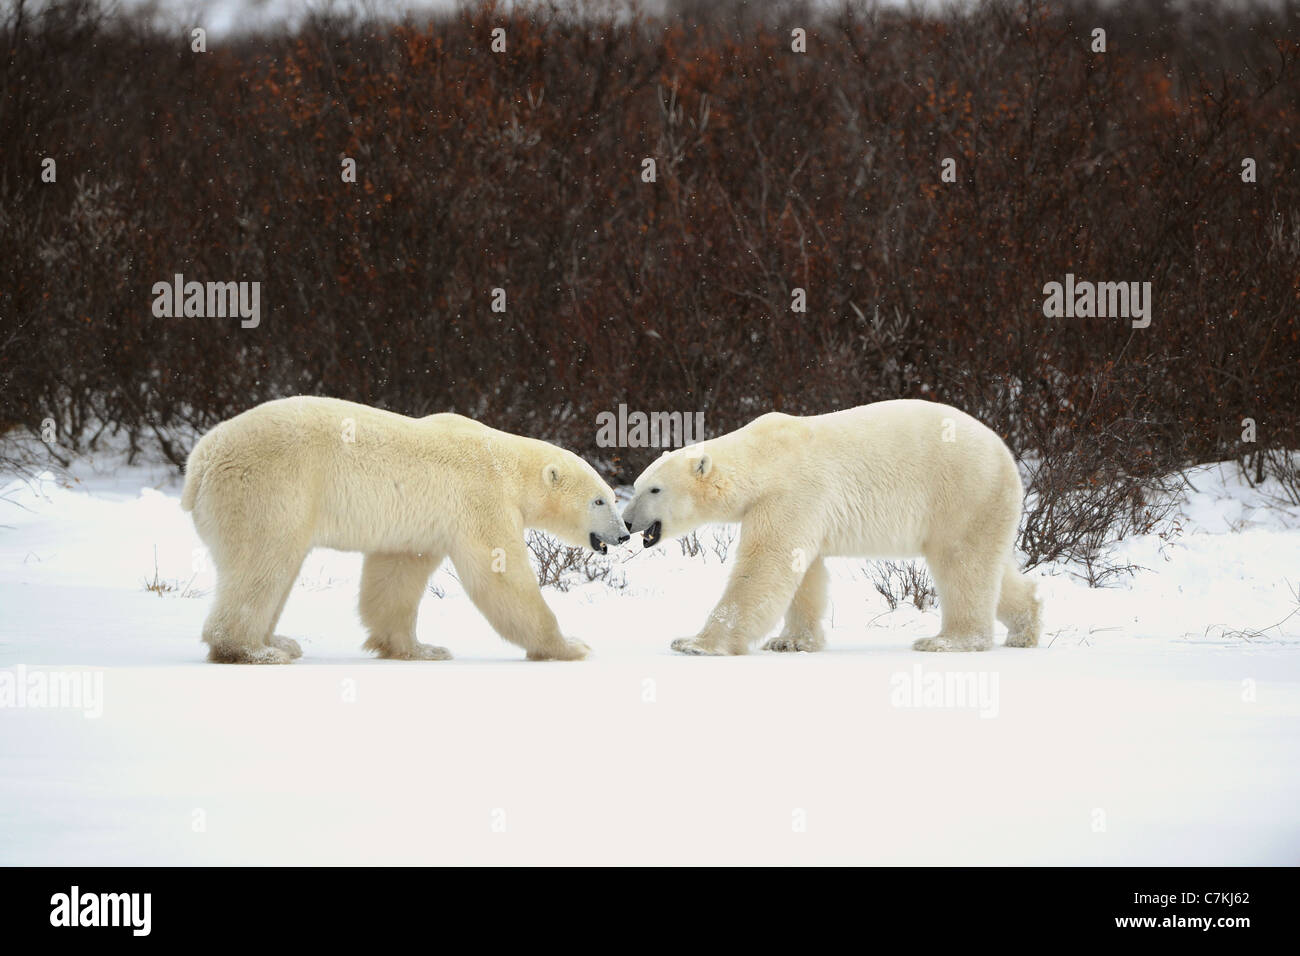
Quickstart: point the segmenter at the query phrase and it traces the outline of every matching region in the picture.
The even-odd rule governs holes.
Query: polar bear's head
[[[665,535],[672,537],[688,534],[702,524],[720,519],[715,513],[719,490],[718,476],[711,453],[704,446],[694,445],[664,453],[635,480],[633,497],[623,512],[623,519],[629,532],[642,532],[644,547],[653,547]]]
[[[570,452],[552,457],[543,467],[540,476],[543,497],[536,525],[572,546],[589,547],[601,553],[607,553],[607,544],[617,544],[628,540],[629,535],[624,529],[615,506],[615,494],[588,463]]]

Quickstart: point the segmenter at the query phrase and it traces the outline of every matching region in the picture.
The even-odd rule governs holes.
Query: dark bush
[[[328,393],[415,414],[455,409],[499,427],[561,442],[625,481],[655,452],[597,448],[595,414],[618,407],[703,412],[714,435],[772,408],[802,414],[906,395],[948,401],[978,415],[1035,462],[1036,492],[1119,477],[1133,487],[1187,463],[1298,447],[1300,262],[1300,8],[1295,1],[1253,6],[995,2],[947,14],[875,8],[684,4],[663,18],[485,6],[429,23],[312,18],[285,35],[210,40],[209,53],[191,53],[188,36],[102,15],[94,0],[27,6],[9,0],[0,42],[0,426],[35,430],[52,417],[61,444],[74,449],[106,425],[181,462],[194,432],[265,399],[291,393]],[[1154,319],[1146,330],[1121,319],[1045,319],[1042,287],[1070,272],[1086,280],[1154,283]],[[202,281],[260,281],[262,324],[243,330],[236,319],[156,319],[150,287],[178,273]],[[808,30],[808,53],[791,52],[792,28]],[[57,159],[57,183],[40,182],[42,158]],[[490,31],[505,27],[508,51],[490,53]],[[1093,28],[1107,30],[1108,52],[1090,52]],[[357,183],[341,181],[342,157],[357,160]],[[1256,160],[1258,183],[1242,183],[1242,159]],[[955,159],[958,182],[940,181],[942,159]],[[1244,418],[1257,422],[1258,443],[1242,444]],[[657,161],[657,182],[641,181],[643,159]],[[791,311],[794,289],[806,290],[807,312]],[[506,290],[506,313],[490,309],[495,288]]]

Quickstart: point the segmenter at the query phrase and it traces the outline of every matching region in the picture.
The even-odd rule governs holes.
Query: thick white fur
[[[994,432],[956,408],[924,401],[898,399],[808,418],[770,413],[731,433],[662,455],[635,482],[633,499],[623,513],[630,531],[643,531],[659,520],[664,536],[679,536],[706,522],[741,522],[742,528],[735,566],[723,596],[697,636],[673,642],[674,650],[699,654],[744,654],[784,617],[784,628],[763,648],[776,651],[819,650],[825,645],[821,622],[827,602],[826,556],[924,557],[936,583],[942,617],[940,634],[914,642],[914,649],[929,651],[984,650],[992,647],[995,616],[1008,627],[1008,646],[1035,647],[1040,634],[1040,606],[1033,584],[1018,571],[1012,549],[1022,507],[1023,488],[1011,452]]]
[[[417,609],[430,575],[449,556],[469,596],[501,636],[525,649],[529,659],[581,659],[588,651],[586,644],[565,639],[542,596],[523,541],[525,528],[540,528],[576,546],[587,546],[590,533],[609,543],[626,537],[610,489],[583,459],[548,443],[498,431],[456,414],[440,414],[418,419],[330,398],[300,397],[264,403],[215,427],[197,443],[188,459],[182,502],[216,563],[216,600],[202,631],[213,662],[284,663],[301,654],[296,643],[273,632],[304,558],[315,547],[365,552],[359,614],[370,635],[364,646],[387,658],[435,660],[451,657],[446,649],[416,642]]]

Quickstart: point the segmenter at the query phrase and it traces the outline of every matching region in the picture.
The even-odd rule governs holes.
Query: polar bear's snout
[[[612,497],[607,501],[601,498],[592,504],[598,510],[595,518],[596,528],[589,533],[588,540],[590,547],[601,554],[608,553],[608,544],[621,544],[629,540],[630,535],[624,531],[622,522],[613,504]]]
[[[637,526],[635,516],[636,502],[635,498],[628,503],[623,512],[621,520],[629,533],[636,533],[642,529]]]
[[[694,445],[665,452],[641,473],[634,483],[634,493],[622,516],[630,531],[642,533],[643,548],[655,547],[665,534],[672,538],[686,535],[711,519],[708,510],[701,507],[701,502],[716,496],[716,473],[712,467],[712,456],[708,447]]]
[[[658,543],[662,535],[662,522],[658,520],[652,520],[638,515],[639,496],[632,499],[624,510],[622,519],[628,531],[632,533],[642,532],[643,540],[643,547],[652,547]]]
[[[638,499],[635,496],[626,506],[623,512],[621,520],[629,533],[637,533],[645,530],[648,525],[647,521],[639,521],[637,514]]]
[[[592,549],[602,554],[608,553],[607,541],[602,539],[598,533],[592,532],[589,536],[589,544]],[[621,544],[629,539],[630,535],[622,534],[608,542],[609,543]]]

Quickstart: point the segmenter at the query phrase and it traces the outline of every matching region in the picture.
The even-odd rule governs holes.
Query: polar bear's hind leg
[[[1010,647],[1034,647],[1038,645],[1041,631],[1041,604],[1034,582],[1019,572],[1012,556],[1004,565],[1001,590],[997,610],[997,617],[1008,629],[1006,645]]]
[[[209,645],[208,659],[212,662],[266,664],[287,663],[300,654],[295,641],[274,636],[272,632],[306,555],[304,550],[299,552],[267,552],[251,562],[223,562],[214,554],[218,581],[215,603],[203,627],[203,641]]]
[[[364,558],[360,594],[360,616],[369,634],[363,649],[375,652],[380,658],[406,660],[444,660],[452,658],[447,648],[419,643],[416,639],[416,623],[419,606],[429,579],[442,560],[442,554],[390,554],[370,553]]]
[[[949,548],[938,554],[926,556],[928,566],[935,583],[941,615],[941,627],[938,636],[916,640],[912,648],[921,651],[983,651],[993,647],[994,617],[1003,570],[1002,562],[980,555],[977,551]]]

